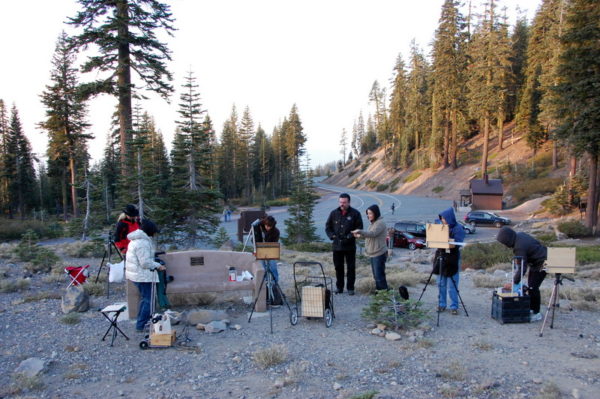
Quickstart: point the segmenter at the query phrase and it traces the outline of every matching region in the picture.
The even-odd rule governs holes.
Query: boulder
[[[401,335],[395,332],[387,332],[385,336],[385,339],[391,341],[396,341],[401,339]]]
[[[22,374],[28,377],[34,377],[43,371],[45,367],[45,361],[39,358],[33,357],[34,358],[29,358],[21,362],[14,372],[17,374]]]
[[[216,333],[224,331],[227,329],[227,325],[225,322],[221,321],[213,321],[205,325],[205,331],[209,333]]]
[[[72,286],[67,289],[62,297],[61,308],[63,313],[67,314],[73,312],[86,312],[89,308],[89,295],[86,293],[81,285]]]
[[[207,324],[213,321],[219,321],[227,318],[226,312],[222,311],[199,309],[191,310],[182,315],[182,319],[184,323],[194,326],[200,323]]]

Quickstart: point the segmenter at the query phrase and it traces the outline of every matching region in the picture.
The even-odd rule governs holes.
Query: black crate
[[[495,291],[493,294],[491,313],[491,317],[502,324],[507,323],[526,323],[530,322],[530,296],[499,297]]]

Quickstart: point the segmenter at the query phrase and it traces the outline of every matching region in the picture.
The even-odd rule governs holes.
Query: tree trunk
[[[141,148],[138,148],[137,155],[137,188],[138,204],[138,208],[140,220],[144,220],[144,205],[143,196],[142,167]]]
[[[83,223],[82,241],[85,241],[87,237],[87,232],[89,228],[89,221],[91,210],[91,204],[90,191],[91,189],[89,180],[87,175],[87,171],[86,170],[85,178],[86,200],[86,212]]]
[[[71,155],[69,158],[70,181],[71,200],[72,202],[73,217],[78,217],[77,196],[75,172],[75,166],[74,157]]]
[[[68,221],[68,216],[67,212],[68,206],[67,182],[66,170],[63,170],[61,181],[62,204],[63,212],[63,217],[64,221]]]
[[[498,116],[497,126],[498,130],[498,149],[501,150],[503,149],[503,139],[504,131],[503,133],[504,127],[504,113],[503,111],[499,111]]]
[[[450,136],[450,123],[448,115],[448,111],[444,111],[444,125],[443,158],[443,167],[446,168],[449,166],[449,150],[450,142],[449,144]]]
[[[481,175],[483,179],[487,173],[488,146],[489,139],[490,121],[489,117],[487,111],[484,118],[484,127],[483,148],[481,164]]]
[[[129,23],[128,4],[127,0],[117,0],[117,16],[119,21],[118,36],[119,40],[118,53],[117,82],[118,98],[119,102],[118,107],[120,142],[120,174],[125,177],[130,174],[128,166],[128,162],[131,158],[129,144],[131,139],[132,129],[132,108],[131,93],[132,87],[131,83],[130,50],[129,45],[126,38],[129,34],[128,29]]]
[[[558,150],[557,141],[555,140],[553,140],[552,155],[552,167],[554,170],[558,169]]]
[[[597,214],[598,208],[596,199],[597,195],[597,181],[598,155],[594,153],[589,153],[590,158],[589,173],[589,185],[587,193],[587,205],[585,219],[585,224],[588,228],[593,229],[595,234],[595,230],[597,219]]]
[[[452,109],[450,117],[451,121],[451,133],[450,156],[452,169],[457,169],[458,165],[457,164],[457,132],[458,128],[457,123],[457,112],[455,108],[456,104],[456,100],[454,98],[452,101]]]
[[[571,155],[569,162],[568,188],[568,203],[572,205],[574,203],[573,186],[573,181],[577,171],[577,158],[575,155]]]

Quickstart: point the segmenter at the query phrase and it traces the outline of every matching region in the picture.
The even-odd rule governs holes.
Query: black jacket
[[[259,224],[259,225],[254,227],[255,237],[256,242],[279,242],[280,235],[280,231],[276,227],[272,227],[270,231],[267,231],[263,226]]]
[[[351,231],[358,229],[363,229],[363,224],[361,214],[355,209],[349,206],[347,213],[343,216],[340,208],[338,207],[331,212],[326,222],[325,230],[327,235],[332,241],[332,247],[333,251],[343,251],[356,250],[356,241]]]
[[[547,258],[547,248],[534,238],[528,234],[521,232],[517,233],[509,227],[505,226],[500,229],[497,237],[497,241],[512,249],[515,257],[522,257],[522,262],[524,266],[523,275],[527,272],[528,267],[535,271],[541,271]],[[518,284],[521,279],[521,271],[519,266],[513,277],[514,284]]]

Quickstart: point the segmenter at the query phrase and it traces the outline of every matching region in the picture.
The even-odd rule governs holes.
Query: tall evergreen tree
[[[0,100],[0,209],[3,215],[8,213],[9,207],[9,178],[8,171],[10,166],[8,165],[9,157],[8,151],[9,135],[9,121],[8,112],[4,102],[1,98]]]
[[[598,159],[600,152],[600,27],[600,3],[594,0],[572,0],[567,16],[564,33],[561,39],[563,48],[557,71],[560,78],[559,82],[555,89],[557,94],[553,108],[555,115],[560,122],[558,132],[560,137],[568,142],[577,153],[587,153],[590,159],[589,166],[589,183],[587,195],[586,225],[590,228],[597,228],[598,216]]]
[[[83,65],[83,72],[107,73],[104,77],[83,85],[82,91],[86,97],[104,92],[118,97],[119,134],[120,138],[120,173],[124,175],[130,174],[128,162],[131,158],[131,151],[128,146],[132,136],[132,93],[136,85],[132,78],[132,70],[136,73],[141,83],[148,89],[156,92],[165,98],[174,90],[170,84],[172,77],[166,66],[166,61],[171,59],[170,52],[166,45],[156,37],[161,30],[171,36],[174,30],[172,16],[169,6],[156,0],[77,0],[82,8],[68,23],[83,31],[72,38],[72,47],[79,49],[85,49],[92,44],[97,50]]]
[[[405,168],[408,167],[408,154],[409,150],[408,145],[408,132],[406,131],[407,117],[406,102],[405,100],[408,94],[406,67],[401,55],[398,55],[394,69],[394,75],[392,85],[392,93],[390,99],[389,122],[391,133],[391,154],[390,165],[393,167],[401,166]]]
[[[527,49],[530,31],[530,27],[527,18],[521,14],[517,20],[512,32],[511,39],[511,68],[514,75],[514,79],[509,90],[509,97],[507,107],[507,118],[512,120],[515,116],[521,97],[521,93],[525,80],[525,72],[527,64]]]
[[[63,32],[59,37],[52,61],[53,69],[51,73],[51,85],[47,85],[45,90],[41,96],[42,102],[46,108],[46,120],[39,125],[49,134],[49,141],[47,153],[54,172],[64,176],[64,169],[68,169],[70,177],[69,181],[70,189],[71,207],[74,218],[78,216],[78,202],[76,189],[78,184],[76,160],[80,164],[86,160],[76,156],[81,152],[87,153],[86,141],[94,137],[85,131],[90,126],[86,122],[86,105],[77,94],[78,86],[77,70],[74,66],[76,55],[73,49],[69,47],[67,35]],[[66,182],[62,182],[61,186],[66,186]],[[65,197],[62,203],[66,203]]]
[[[312,173],[308,167],[308,158],[306,161],[303,166],[298,162],[293,174],[293,186],[291,199],[291,204],[288,210],[290,216],[285,222],[287,235],[284,239],[284,244],[289,244],[311,242],[318,240],[314,223],[313,216],[314,206],[319,196],[315,193]]]

